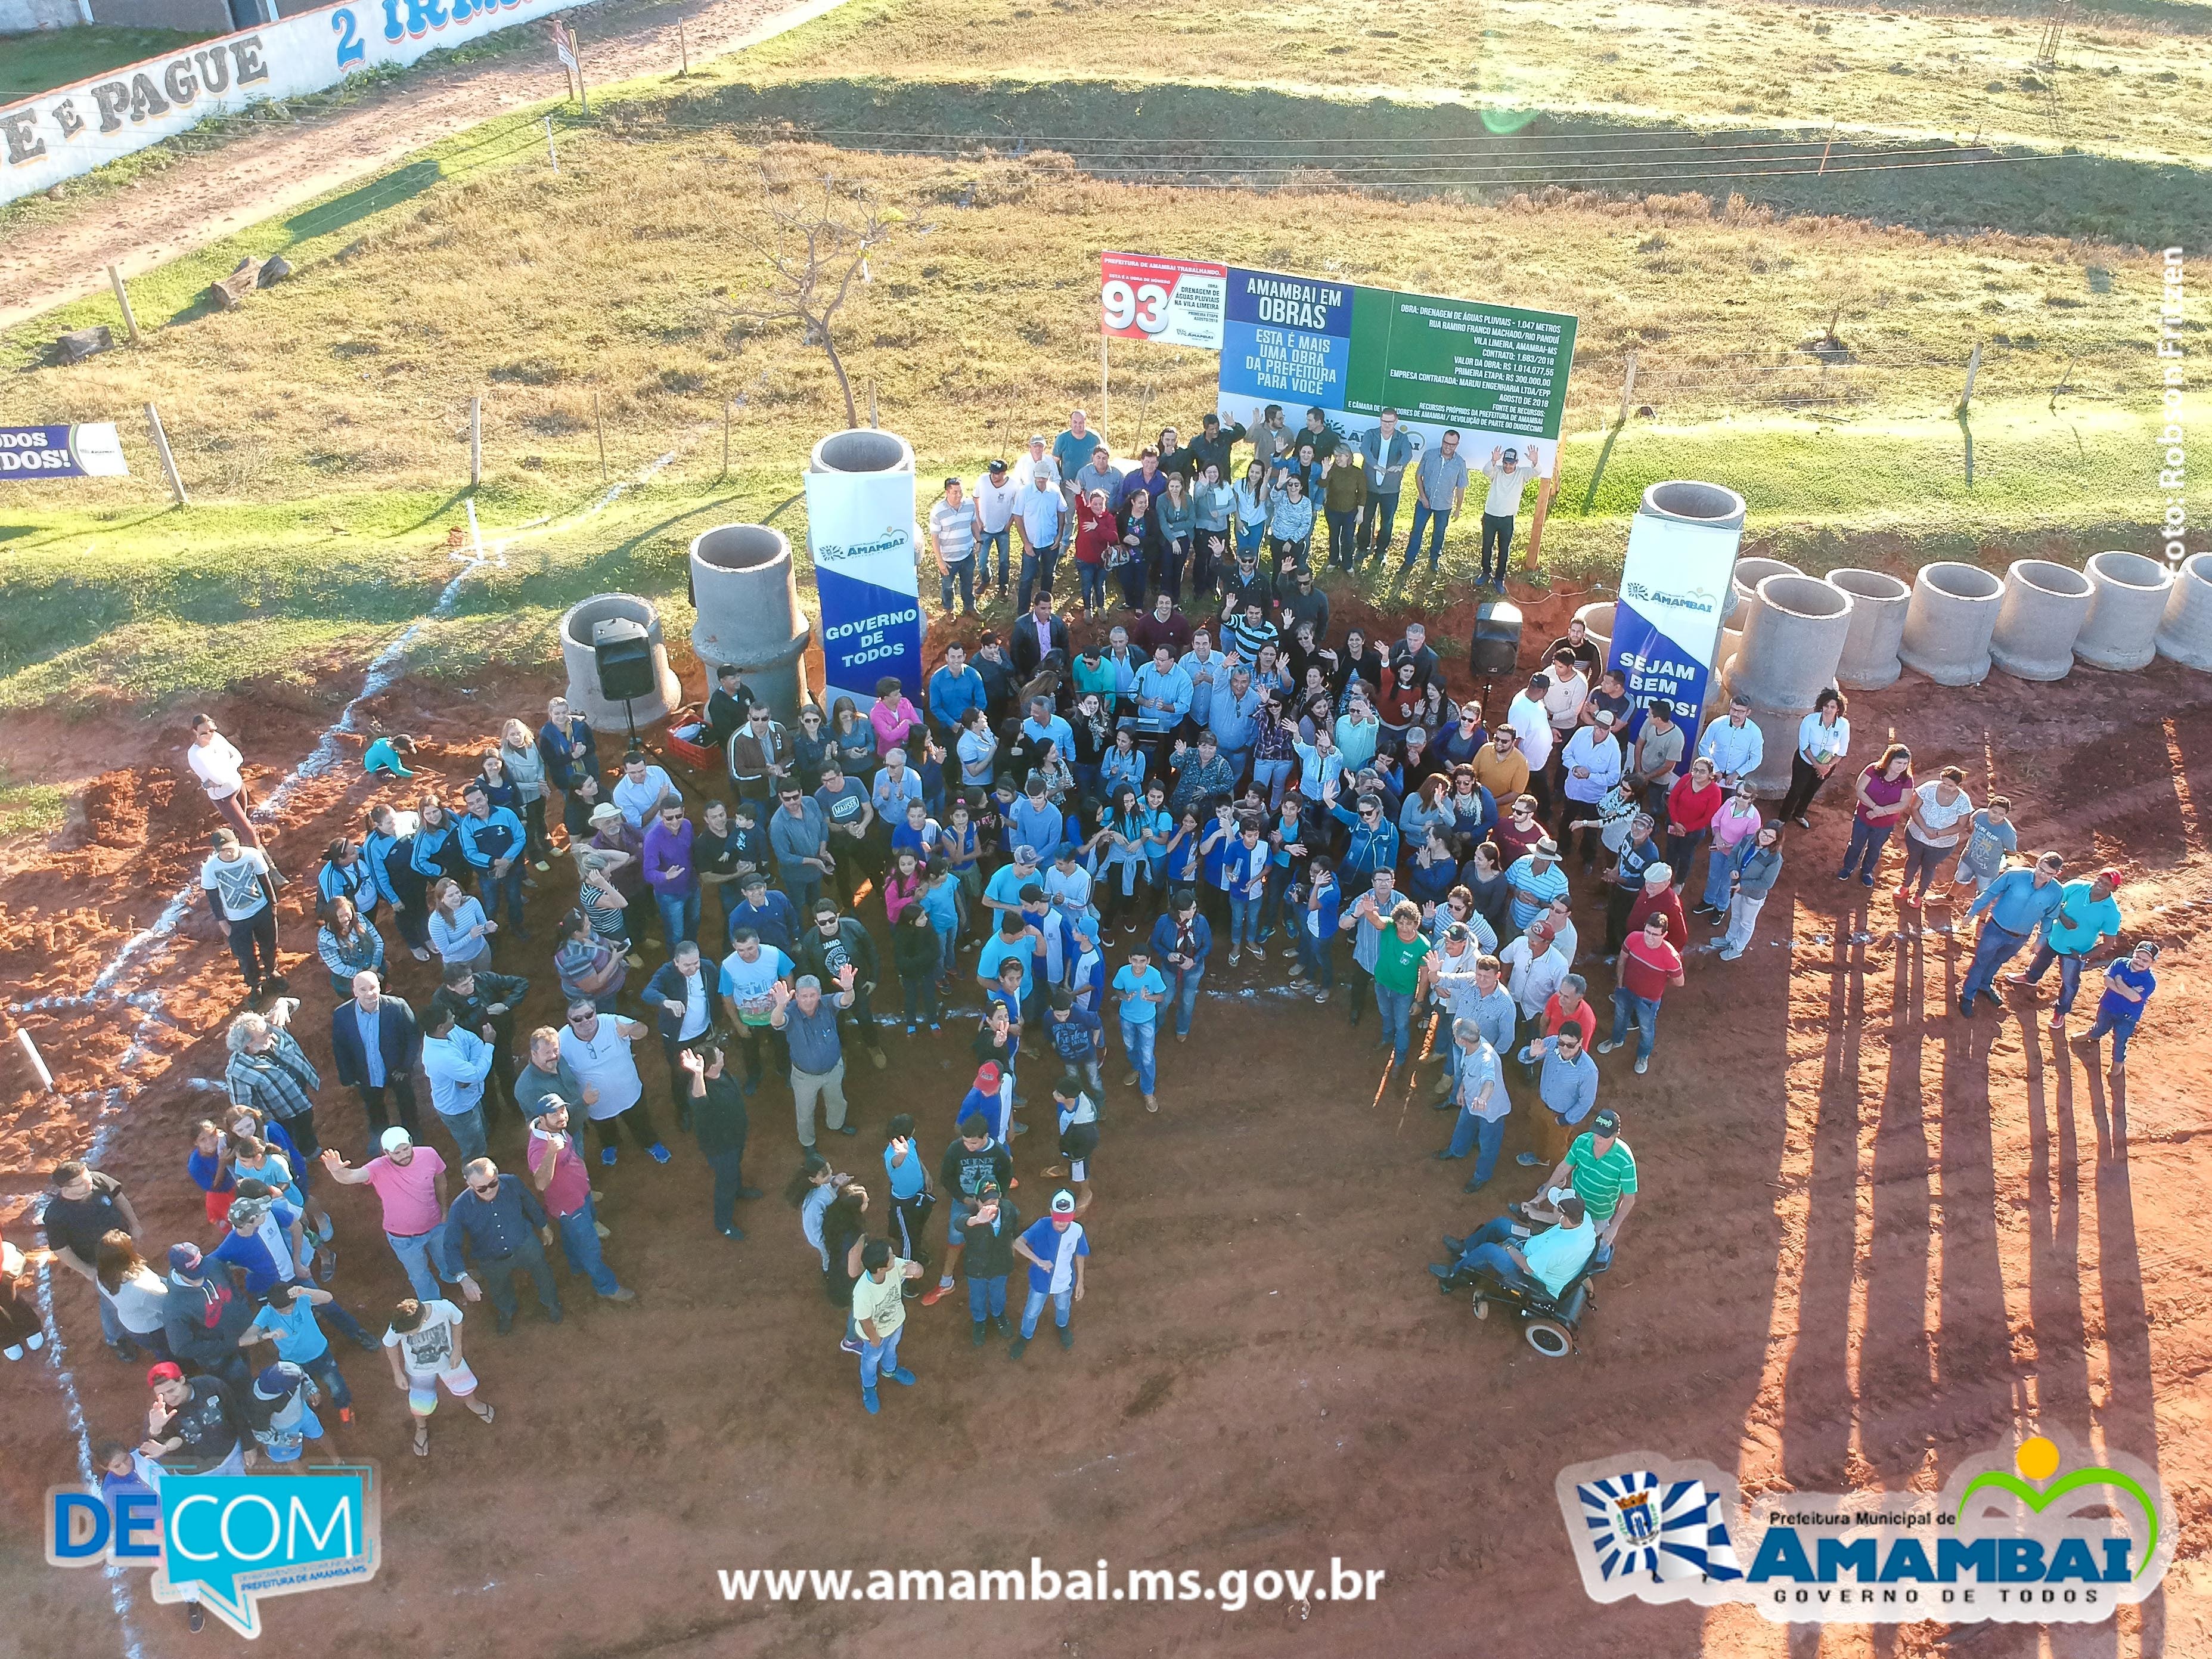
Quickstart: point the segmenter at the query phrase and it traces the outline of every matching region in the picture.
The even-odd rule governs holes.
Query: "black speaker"
[[[1490,680],[1515,672],[1523,626],[1522,616],[1517,605],[1503,599],[1480,604],[1469,650],[1469,670],[1475,677]]]
[[[654,689],[652,646],[645,626],[633,619],[617,617],[598,622],[592,629],[592,643],[601,696],[611,703],[651,696]]]

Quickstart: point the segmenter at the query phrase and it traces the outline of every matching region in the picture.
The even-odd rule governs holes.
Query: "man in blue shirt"
[[[1397,826],[1384,812],[1379,794],[1361,795],[1356,812],[1348,811],[1336,800],[1336,785],[1332,781],[1324,797],[1333,817],[1348,827],[1351,832],[1338,868],[1340,881],[1349,887],[1358,887],[1381,870],[1395,870],[1401,841]]]
[[[2092,881],[2064,883],[2061,902],[2045,924],[2043,937],[2027,972],[2007,976],[2008,983],[2026,988],[2035,986],[2055,959],[2060,966],[2061,993],[2050,1022],[2054,1028],[2061,1028],[2077,996],[2082,964],[2102,941],[2118,937],[2123,919],[2114,897],[2120,878],[2116,870],[2101,871]]]
[[[730,933],[732,939],[739,928],[750,929],[763,945],[771,946],[788,956],[795,951],[796,911],[787,895],[770,888],[766,873],[757,870],[742,878],[743,900],[730,915]]]
[[[487,1150],[483,1110],[483,1085],[495,1057],[493,1048],[478,1036],[456,1022],[451,1006],[434,1000],[425,1025],[421,1056],[423,1071],[430,1084],[433,1103],[465,1160],[483,1157]]]
[[[1007,830],[1016,846],[1035,848],[1038,863],[1056,859],[1067,839],[1065,815],[1048,798],[1045,780],[1033,772],[1026,781],[1024,792],[1007,813]]]
[[[1109,449],[1105,433],[1088,425],[1085,411],[1076,408],[1070,412],[1068,427],[1053,441],[1052,450],[1060,477],[1077,481],[1077,494],[1084,496],[1095,483],[1083,483],[1079,476],[1083,469],[1092,465],[1095,455],[1103,455]]]
[[[561,1323],[563,1313],[557,1286],[544,1249],[552,1242],[553,1228],[539,1198],[517,1176],[501,1173],[489,1158],[479,1156],[465,1166],[465,1191],[454,1200],[438,1243],[439,1269],[473,1302],[479,1293],[489,1296],[495,1308],[498,1334],[510,1332],[518,1306],[513,1278],[517,1272],[528,1273],[549,1323]],[[473,1273],[466,1264],[472,1256],[477,1269]]]
[[[1199,910],[1195,894],[1188,888],[1177,890],[1170,898],[1170,912],[1157,918],[1150,936],[1151,955],[1173,975],[1176,1041],[1188,1042],[1197,996],[1212,945],[1211,926]]]
[[[1723,791],[1732,793],[1739,783],[1753,776],[1763,763],[1763,732],[1750,718],[1750,704],[1746,697],[1732,697],[1726,715],[1709,724],[1698,746],[1695,756],[1712,763]]]
[[[1074,760],[1074,739],[1070,722],[1053,711],[1051,696],[1042,693],[1030,698],[1027,712],[1020,727],[1023,737],[1034,747],[1048,738],[1054,743],[1060,760],[1072,767]]]
[[[981,676],[967,665],[965,647],[955,643],[946,647],[944,664],[928,680],[927,696],[930,716],[938,728],[939,741],[949,747],[969,709],[986,708],[987,691]]]
[[[1228,762],[1239,779],[1244,775],[1256,734],[1255,719],[1261,706],[1261,695],[1251,686],[1251,675],[1241,661],[1230,672],[1227,686],[1214,694],[1204,721],[1215,738],[1220,757]]]
[[[1987,912],[1976,943],[1972,962],[1960,991],[1959,1009],[1962,1017],[1972,1018],[1977,997],[1985,994],[2002,1008],[1993,984],[1996,974],[2057,910],[2064,896],[2058,878],[2064,865],[2060,854],[2044,853],[2032,868],[2013,868],[1996,878],[1968,907],[1967,917]]]
[[[496,919],[502,894],[507,901],[510,932],[525,942],[531,939],[524,922],[521,854],[526,842],[523,827],[513,811],[504,806],[493,809],[483,786],[472,781],[463,790],[465,811],[457,825],[458,837],[466,861],[475,873],[486,912]]]
[[[1132,689],[1139,731],[1156,739],[1175,730],[1189,711],[1194,691],[1189,678],[1176,661],[1169,647],[1163,645],[1155,649],[1152,660],[1137,670]]]

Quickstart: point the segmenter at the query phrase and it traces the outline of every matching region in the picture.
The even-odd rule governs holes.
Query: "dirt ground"
[[[1942,924],[1902,937],[1888,900],[1831,880],[1846,822],[1840,786],[1795,839],[1752,953],[1735,965],[1701,953],[1666,1005],[1651,1073],[1607,1059],[1600,1102],[1621,1110],[1644,1190],[1576,1357],[1551,1363],[1437,1292],[1422,1264],[1525,1184],[1511,1164],[1480,1200],[1425,1156],[1445,1138],[1427,1084],[1381,1077],[1373,1028],[1285,994],[1283,959],[1212,970],[1191,1044],[1163,1043],[1158,1117],[1110,1088],[1078,1346],[972,1350],[961,1302],[914,1311],[903,1355],[921,1377],[868,1419],[794,1215],[774,1195],[740,1209],[743,1244],[710,1231],[704,1164],[685,1144],[665,1170],[630,1155],[604,1179],[611,1261],[643,1299],[618,1310],[572,1290],[562,1328],[526,1312],[507,1339],[472,1321],[470,1352],[498,1423],[441,1411],[430,1461],[407,1456],[404,1409],[367,1356],[344,1357],[363,1407],[341,1449],[382,1462],[386,1564],[376,1584],[269,1604],[272,1650],[353,1656],[1060,1653],[1068,1656],[1631,1651],[1649,1656],[2207,1655],[2205,1373],[2212,1359],[2212,1289],[2191,1215],[2204,1189],[2207,1048],[2190,1014],[2206,975],[2212,683],[2160,663],[2144,674],[1942,691],[1914,678],[1853,702],[1856,757],[1895,735],[2016,800],[2023,843],[2125,870],[2128,935],[2160,940],[2160,989],[2122,1091],[2021,1011],[1962,1024],[1951,1011],[1967,944]],[[1562,1464],[1634,1448],[1734,1466],[1747,1492],[1921,1487],[2032,1424],[2154,1462],[2179,1515],[2180,1553],[2160,1595],[2106,1626],[1788,1630],[1741,1610],[1594,1608],[1583,1593],[1552,1490]],[[11,773],[82,786],[83,806],[53,844],[0,850],[0,980],[15,1003],[76,994],[196,866],[212,816],[181,767],[183,713],[96,729],[36,716],[0,732]],[[147,961],[166,1002],[149,1021],[112,1003],[20,1015],[68,1092],[123,1086],[105,1167],[125,1181],[158,1243],[207,1232],[182,1164],[199,1079],[218,1075],[234,968],[198,920]],[[718,1593],[717,1567],[1023,1567],[1035,1553],[1049,1566],[1383,1569],[1373,1604],[1137,1606],[745,1605]],[[0,1651],[101,1656],[124,1646],[102,1579],[39,1564],[37,1495],[74,1474],[74,1436],[52,1367],[0,1366],[0,1595],[11,1608]],[[848,1073],[862,1135],[833,1148],[845,1168],[874,1172],[889,1115],[915,1112],[934,1158],[969,1075],[959,1022]],[[36,1094],[9,1030],[0,1066],[0,1222],[16,1240],[46,1165],[90,1140],[94,1107]],[[477,736],[558,688],[553,675],[466,690],[402,681],[371,712],[420,738],[431,778],[472,770]],[[143,1411],[140,1376],[100,1349],[89,1290],[65,1274],[55,1298],[91,1433],[127,1431]],[[326,703],[256,694],[216,710],[255,764],[280,773],[310,751],[359,670],[331,675]],[[295,875],[380,794],[350,764],[297,792],[276,848]],[[367,1195],[324,1185],[339,1227],[341,1297],[366,1313],[402,1291]],[[327,1060],[328,994],[299,882],[286,895],[284,947],[309,1053]],[[533,945],[501,943],[498,966],[533,977],[525,1027],[551,1018],[558,870],[532,897]],[[797,1152],[786,1091],[772,1082],[753,1100],[752,1178],[778,1188]],[[180,1615],[138,1598],[131,1617],[147,1655],[189,1651]],[[354,1152],[358,1109],[332,1082],[323,1091],[325,1138]],[[1025,1215],[1048,1196],[1036,1134],[1016,1145]],[[430,970],[400,955],[394,986],[421,1006]],[[1531,618],[1530,658],[1571,603],[1559,598]],[[1602,926],[1594,894],[1577,884],[1583,939]],[[655,1101],[664,1066],[649,1037],[638,1052]]]
[[[106,265],[117,264],[127,277],[387,167],[409,154],[492,117],[562,94],[563,76],[548,46],[538,50],[419,72],[359,103],[315,119],[312,157],[305,154],[300,129],[278,127],[221,143],[53,223],[22,231],[0,246],[0,328],[102,289]],[[609,0],[575,14],[585,67],[593,86],[659,71],[672,76],[679,72],[679,19],[695,64],[753,44],[833,8],[839,0]]]

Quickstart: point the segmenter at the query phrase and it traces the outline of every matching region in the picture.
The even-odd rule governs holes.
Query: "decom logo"
[[[2169,1510],[2154,1473],[2135,1459],[2118,1455],[2100,1464],[2067,1456],[2052,1439],[2038,1435],[2015,1450],[1969,1460],[1937,1494],[1789,1495],[1744,1504],[1733,1480],[1712,1465],[1632,1454],[1564,1469],[1556,1487],[1586,1589],[1595,1601],[1754,1605],[1772,1620],[1788,1622],[2101,1622],[2120,1604],[2142,1601],[2160,1583],[2172,1554]]]
[[[156,1490],[125,1490],[111,1498],[71,1487],[51,1491],[47,1508],[47,1559],[60,1566],[100,1564],[155,1569],[149,1589],[159,1602],[198,1601],[246,1638],[260,1637],[259,1599],[367,1581],[375,1576],[381,1555],[374,1468],[350,1464],[293,1475],[174,1475],[160,1478]]]

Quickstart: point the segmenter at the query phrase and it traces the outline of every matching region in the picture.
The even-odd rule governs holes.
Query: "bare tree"
[[[759,161],[765,231],[746,238],[766,267],[764,292],[728,307],[735,318],[755,324],[798,323],[804,343],[823,349],[843,396],[848,427],[860,424],[851,382],[833,336],[836,321],[856,283],[870,281],[869,256],[883,248],[906,216],[879,203],[866,186],[846,183],[831,173],[800,179],[783,173],[765,155]]]

